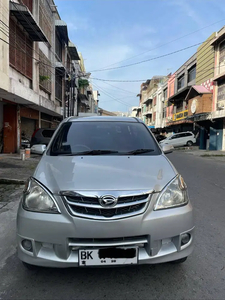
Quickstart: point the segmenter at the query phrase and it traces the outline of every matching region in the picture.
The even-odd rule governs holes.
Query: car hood
[[[39,163],[33,176],[53,193],[58,195],[59,191],[104,190],[110,191],[113,190],[122,190],[126,191],[133,190],[153,190],[157,192],[161,191],[167,183],[175,177],[177,173],[175,169],[164,155],[152,156],[142,155],[144,156],[100,156],[52,156],[44,155]]]

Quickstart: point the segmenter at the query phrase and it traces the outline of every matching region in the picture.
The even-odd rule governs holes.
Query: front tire
[[[187,144],[187,146],[192,146],[193,144],[193,142],[192,141],[188,141]]]

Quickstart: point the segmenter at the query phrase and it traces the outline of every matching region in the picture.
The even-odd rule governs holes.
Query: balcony
[[[146,104],[153,101],[153,98],[151,97],[146,96],[143,101],[143,102],[141,103]]]
[[[47,42],[47,39],[41,28],[39,26],[33,17],[33,16],[29,10],[25,5],[20,4],[10,1],[10,12],[14,15],[17,20],[22,26],[29,36],[32,41],[36,41]]]
[[[146,109],[145,112],[141,113],[144,115],[142,116],[151,115],[153,113],[152,108],[148,108],[150,109]]]

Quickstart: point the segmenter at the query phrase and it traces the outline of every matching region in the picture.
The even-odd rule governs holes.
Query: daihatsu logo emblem
[[[111,195],[105,195],[99,198],[99,202],[101,206],[107,208],[107,207],[109,208],[113,207],[117,204],[118,200],[119,199]]]

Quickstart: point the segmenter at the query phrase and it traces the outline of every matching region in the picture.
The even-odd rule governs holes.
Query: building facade
[[[214,86],[213,105],[212,118],[214,122],[214,126],[210,128],[211,142],[211,150],[225,150],[225,26],[220,31],[216,33],[216,37],[211,44],[215,52],[215,63],[214,76],[213,80],[214,82]]]
[[[2,50],[0,56],[0,112],[0,151],[6,153],[13,153],[19,151],[21,143],[21,136],[25,136],[31,140],[32,133],[38,128],[56,128],[62,119],[67,115],[72,115],[74,103],[76,98],[73,77],[75,70],[75,61],[80,59],[78,55],[77,50],[73,43],[69,40],[67,26],[61,19],[53,0],[17,0],[11,1],[5,0],[1,0],[0,19],[1,23],[0,28],[0,49]]]
[[[193,131],[193,122],[187,119],[188,115],[188,109],[186,101],[186,97],[192,85],[195,85],[196,75],[196,59],[197,55],[195,54],[178,69],[170,80],[169,85],[169,96],[168,100],[169,104],[168,111],[170,115],[172,111],[172,119],[173,120],[169,119],[167,125],[168,127],[169,125],[173,132],[188,131]]]

